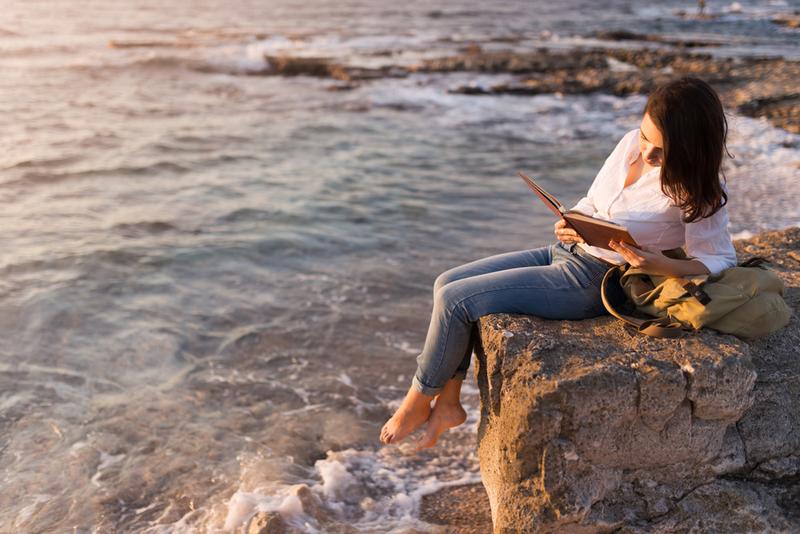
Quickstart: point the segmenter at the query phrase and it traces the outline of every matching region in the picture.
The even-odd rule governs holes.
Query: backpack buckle
[[[689,294],[693,296],[703,305],[707,305],[712,300],[704,290],[691,281],[687,281],[683,286],[684,290],[685,288]]]

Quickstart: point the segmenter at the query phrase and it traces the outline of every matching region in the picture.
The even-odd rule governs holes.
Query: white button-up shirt
[[[660,189],[660,167],[653,168],[628,187],[624,187],[629,168],[639,156],[639,128],[627,132],[607,159],[584,197],[572,208],[594,217],[611,221],[625,226],[639,245],[652,251],[660,251],[685,246],[687,255],[703,263],[712,275],[736,264],[736,255],[729,232],[727,206],[723,207],[710,217],[699,219],[691,223],[685,223],[681,220],[682,212]],[[615,264],[625,263],[624,258],[616,252],[579,242],[580,247],[592,254]],[[722,187],[727,192],[727,186],[722,182]]]

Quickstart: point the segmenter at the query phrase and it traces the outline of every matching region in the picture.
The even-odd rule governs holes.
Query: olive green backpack
[[[783,298],[784,284],[774,271],[763,264],[770,263],[763,257],[753,257],[734,267],[726,269],[715,275],[702,275],[683,278],[651,275],[626,263],[609,269],[604,276],[601,287],[602,302],[610,314],[635,327],[641,333],[655,337],[677,338],[705,327],[747,339],[762,336],[780,329],[789,322],[792,312]],[[624,307],[613,301],[609,284],[619,284],[627,300],[623,306],[650,317],[644,319],[619,311]],[[683,248],[662,252],[669,257],[687,259]]]

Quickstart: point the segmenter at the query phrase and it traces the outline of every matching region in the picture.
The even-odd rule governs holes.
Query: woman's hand
[[[559,219],[554,226],[554,231],[557,239],[565,244],[571,244],[577,242],[584,243],[585,241],[579,236],[575,230],[569,227],[564,219]]]
[[[635,267],[641,267],[649,274],[678,277],[689,276],[702,276],[709,275],[710,271],[701,261],[694,259],[672,259],[660,253],[638,248],[613,240],[608,243],[611,248],[620,254],[630,264]]]
[[[620,241],[610,240],[609,245],[614,251],[618,253],[632,266],[644,269],[648,274],[665,275],[670,275],[672,270],[670,258],[668,258],[659,252],[653,252],[642,248],[638,248]]]

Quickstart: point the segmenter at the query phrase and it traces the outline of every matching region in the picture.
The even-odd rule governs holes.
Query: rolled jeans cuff
[[[426,385],[421,382],[415,374],[412,379],[412,384],[416,390],[425,395],[432,396],[439,394],[442,390],[444,386],[438,387],[434,387]]]

